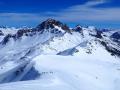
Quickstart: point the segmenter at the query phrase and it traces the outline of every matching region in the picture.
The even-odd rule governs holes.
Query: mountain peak
[[[54,28],[54,24],[55,25],[60,27],[63,26],[63,22],[62,24],[61,22],[51,18],[48,19],[44,21],[35,28],[42,30],[45,29]]]
[[[52,18],[49,18],[45,21],[50,22],[51,22],[58,21]]]
[[[35,28],[40,31],[44,31],[44,29],[51,29],[56,28],[56,26],[69,33],[71,33],[70,28],[65,24],[64,24],[61,22],[57,20],[50,18],[44,21]]]

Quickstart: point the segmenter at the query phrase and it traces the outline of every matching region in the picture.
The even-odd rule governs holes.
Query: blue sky
[[[93,26],[93,25],[99,28],[120,28],[120,0],[0,0],[0,25],[11,26],[19,27],[24,26],[31,26],[33,27],[40,23],[42,21],[47,19],[48,18],[53,18],[61,21],[70,25],[71,26],[73,26],[77,24],[82,24],[80,25],[86,26],[90,25]]]

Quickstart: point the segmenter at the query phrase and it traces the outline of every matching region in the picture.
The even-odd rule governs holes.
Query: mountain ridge
[[[2,52],[0,56],[4,59],[2,56],[4,56],[4,54],[9,56],[14,55],[10,58],[13,58],[17,53],[21,53],[22,56],[18,57],[21,58],[22,58],[30,56],[30,55],[34,56],[34,54],[36,55],[41,54],[56,54],[63,55],[63,53],[66,53],[66,55],[72,55],[75,53],[79,53],[82,49],[84,52],[84,53],[93,54],[97,48],[102,46],[103,50],[105,49],[108,53],[114,56],[120,56],[120,51],[119,42],[117,42],[115,41],[117,40],[119,41],[119,37],[118,39],[113,35],[118,32],[110,31],[105,32],[104,31],[100,31],[97,29],[93,27],[88,27],[86,28],[79,25],[78,25],[74,28],[70,29],[67,25],[67,30],[65,27],[63,30],[64,25],[66,25],[67,24],[64,24],[59,21],[52,19],[46,19],[48,20],[44,21],[40,24],[34,28],[23,28],[15,30],[15,32],[9,32],[11,33],[1,35],[1,43],[0,41],[1,52],[6,50],[7,51],[3,53]],[[23,56],[22,54],[24,52]],[[38,50],[36,49],[39,48]],[[115,38],[117,39],[115,40]],[[72,51],[73,53],[71,53]],[[34,53],[33,55],[32,54],[33,53]],[[1,32],[2,34],[2,31]],[[8,53],[9,52],[11,53]]]

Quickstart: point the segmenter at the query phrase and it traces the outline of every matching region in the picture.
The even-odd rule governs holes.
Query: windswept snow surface
[[[74,29],[69,30],[69,28],[58,22],[50,19],[44,22],[37,27],[32,29],[22,29],[18,30],[14,28],[8,29],[10,28],[1,29],[0,44],[0,90],[120,90],[120,46],[118,42],[112,40],[111,35],[118,31],[111,31],[105,32],[97,31],[95,27],[87,27],[89,28],[82,27]]]
[[[40,76],[35,80],[18,82],[3,84],[0,85],[0,90],[120,90],[120,64],[118,61],[119,59],[115,58],[117,59],[113,62],[112,62],[108,60],[104,60],[101,58],[94,58],[94,57],[90,55],[86,57],[87,56],[68,56],[50,55],[40,55],[36,57],[32,60],[35,62],[34,67],[40,74]]]

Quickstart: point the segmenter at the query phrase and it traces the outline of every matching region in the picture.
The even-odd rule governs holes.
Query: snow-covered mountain
[[[12,28],[8,28],[6,29],[0,28],[0,81],[1,85],[0,86],[0,90],[36,90],[62,90],[116,90],[120,89],[119,83],[120,85],[120,76],[119,78],[120,72],[120,30],[112,30],[102,31],[90,26],[88,27],[83,27],[78,24],[75,28],[71,28],[65,24],[59,21],[52,19],[48,19],[34,28],[22,28],[18,29]],[[14,82],[18,80],[20,82]]]

